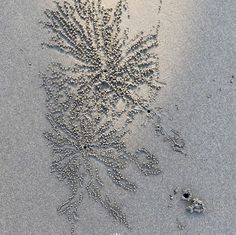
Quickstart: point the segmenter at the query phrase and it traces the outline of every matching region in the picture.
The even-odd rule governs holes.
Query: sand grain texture
[[[129,174],[134,175],[139,185],[139,191],[134,195],[117,192],[134,228],[132,232],[117,224],[112,222],[110,217],[95,203],[88,200],[81,208],[82,215],[75,234],[90,235],[109,235],[114,234],[125,235],[188,234],[227,235],[236,234],[236,226],[234,222],[236,212],[234,208],[236,189],[235,181],[236,175],[235,167],[236,141],[236,82],[235,77],[236,27],[235,20],[236,2],[232,0],[223,1],[217,0],[198,1],[194,0],[184,0],[180,1],[168,0],[163,1],[161,15],[156,14],[159,6],[155,0],[129,0],[131,18],[128,23],[134,33],[148,28],[160,19],[160,46],[159,50],[161,81],[167,83],[160,92],[156,104],[165,110],[167,124],[180,132],[185,139],[187,156],[173,152],[170,148],[154,138],[152,130],[134,131],[140,135],[131,145],[138,145],[144,143],[159,156],[160,165],[164,175],[150,178],[140,177],[135,170],[131,169]],[[16,1],[0,0],[0,149],[0,235],[60,235],[69,234],[69,226],[66,220],[56,214],[56,208],[69,192],[49,172],[50,160],[50,150],[41,133],[49,127],[45,117],[44,91],[40,87],[41,82],[38,72],[46,68],[48,63],[58,58],[58,53],[48,50],[42,50],[40,43],[47,40],[48,36],[38,23],[42,18],[44,9],[52,6],[52,2],[47,0],[22,0]],[[176,187],[190,187],[206,204],[206,212],[202,215],[186,214],[184,204],[180,199],[180,192],[171,201],[169,196]],[[112,6],[111,1],[105,0],[106,4]],[[177,226],[183,224],[183,231]]]

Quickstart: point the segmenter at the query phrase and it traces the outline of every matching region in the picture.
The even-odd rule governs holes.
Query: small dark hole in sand
[[[88,147],[85,145],[82,147],[85,149]]]
[[[152,111],[148,110],[146,111],[149,113]]]
[[[190,195],[189,193],[184,193],[183,196],[184,198],[188,199]]]

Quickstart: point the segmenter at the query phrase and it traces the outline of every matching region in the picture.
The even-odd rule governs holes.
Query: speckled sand
[[[185,140],[187,156],[173,152],[169,146],[153,136],[153,130],[134,130],[136,137],[134,141],[130,141],[130,146],[137,146],[143,143],[158,155],[163,175],[149,178],[142,177],[132,168],[129,174],[138,181],[139,189],[135,195],[126,193],[111,186],[110,190],[115,191],[129,217],[134,232],[128,231],[118,224],[114,224],[105,211],[89,199],[81,208],[81,217],[76,234],[83,235],[173,235],[177,234],[198,235],[236,235],[236,215],[235,204],[236,186],[235,182],[236,176],[236,65],[236,0],[163,0],[161,15],[157,14],[159,5],[157,0],[129,0],[131,18],[129,24],[132,33],[150,28],[159,19],[161,20],[159,53],[160,59],[161,80],[167,84],[161,91],[156,105],[163,108],[166,123],[180,132]],[[39,70],[44,70],[48,63],[60,56],[57,52],[41,49],[40,42],[47,40],[48,34],[37,24],[42,18],[44,8],[52,6],[52,0],[0,0],[0,235],[60,235],[69,234],[69,227],[67,221],[56,214],[56,207],[67,195],[67,190],[49,173],[50,151],[41,133],[49,127],[45,118],[44,93],[40,86]],[[176,188],[190,187],[200,199],[206,203],[206,212],[202,215],[194,215],[185,212],[185,204],[180,199],[180,192],[171,201],[168,195]],[[112,6],[114,1],[106,0],[106,4]],[[178,220],[183,226],[183,230],[178,229]]]

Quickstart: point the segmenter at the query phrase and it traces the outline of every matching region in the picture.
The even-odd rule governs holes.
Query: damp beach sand
[[[129,122],[129,132],[120,138],[114,130],[106,139],[114,144],[123,155],[135,152],[141,155],[145,162],[128,165],[121,158],[118,166],[126,178],[121,180],[119,173],[112,168],[107,169],[99,160],[94,165],[99,171],[99,175],[103,182],[108,198],[93,200],[89,197],[84,197],[83,202],[78,208],[78,222],[75,223],[74,234],[93,235],[144,235],[201,234],[232,235],[236,233],[235,217],[236,211],[233,207],[235,203],[236,153],[236,97],[235,63],[236,55],[236,25],[234,21],[236,4],[233,0],[224,1],[170,0],[157,1],[151,0],[128,0],[128,17],[123,19],[122,26],[129,28],[129,39],[141,31],[148,34],[152,28],[160,23],[158,30],[158,46],[155,52],[158,57],[160,75],[158,80],[161,87],[153,98],[142,87],[143,94],[152,100],[147,106],[143,105],[143,115],[135,115],[135,119]],[[26,0],[12,1],[0,0],[0,128],[0,235],[57,235],[70,234],[71,227],[65,212],[68,205],[74,201],[70,200],[71,194],[69,186],[60,181],[49,171],[52,164],[52,148],[42,134],[52,128],[45,115],[48,111],[45,101],[48,97],[42,84],[42,74],[51,62],[58,62],[66,66],[71,65],[71,58],[56,51],[42,47],[42,42],[49,42],[49,35],[39,22],[45,21],[44,9],[56,9],[52,0]],[[82,115],[85,130],[80,152],[88,153],[94,146],[89,142],[94,135],[91,120]],[[103,6],[114,8],[118,1],[102,0]],[[154,122],[155,111],[161,119],[160,123]],[[103,67],[102,72],[104,77],[110,71]],[[124,104],[119,104],[119,109],[124,111]],[[115,211],[113,215],[107,213],[107,209]],[[113,122],[120,115],[115,112]],[[54,170],[58,171],[58,165],[53,164]],[[95,191],[88,190],[93,196]],[[86,105],[92,105],[87,99]],[[105,160],[106,166],[111,162]]]

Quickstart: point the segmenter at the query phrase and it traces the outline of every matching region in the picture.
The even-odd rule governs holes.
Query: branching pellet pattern
[[[146,35],[143,31],[130,39],[128,29],[122,27],[122,17],[129,17],[127,1],[119,0],[113,9],[104,7],[101,0],[74,0],[70,2],[56,2],[54,9],[47,9],[45,13],[47,20],[43,22],[43,26],[49,30],[52,36],[50,40],[42,45],[46,47],[54,49],[71,58],[73,62],[70,67],[58,62],[51,63],[42,75],[44,89],[46,93],[47,118],[52,128],[44,134],[53,151],[53,158],[51,170],[60,180],[66,182],[71,192],[71,197],[58,207],[58,213],[67,217],[72,226],[71,233],[74,234],[74,225],[79,219],[79,206],[86,196],[100,204],[116,221],[131,229],[126,214],[114,199],[106,193],[106,181],[100,175],[100,170],[97,163],[103,164],[108,179],[123,190],[133,192],[137,190],[137,184],[127,178],[125,172],[131,164],[144,176],[158,175],[160,172],[157,157],[143,146],[132,152],[128,150],[124,137],[130,132],[129,126],[137,115],[144,114],[148,120],[152,120],[157,131],[173,140],[170,136],[163,131],[159,117],[151,105],[151,100],[150,96],[155,97],[161,87],[159,81],[158,58],[155,50],[158,46],[158,31],[159,25],[154,27]],[[140,93],[144,88],[150,97],[143,97]],[[177,148],[177,143],[173,142]]]

